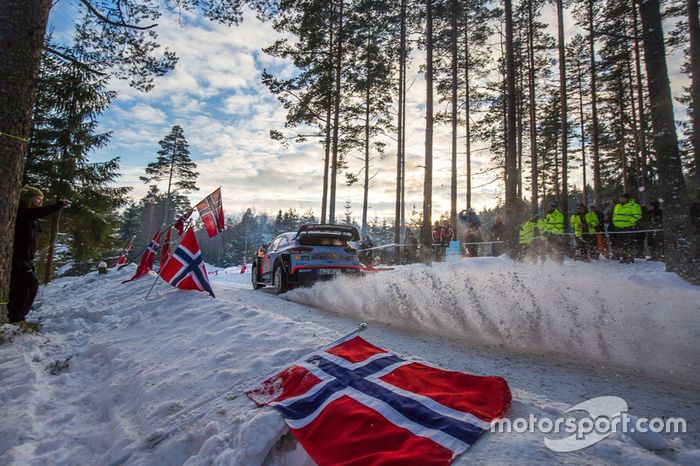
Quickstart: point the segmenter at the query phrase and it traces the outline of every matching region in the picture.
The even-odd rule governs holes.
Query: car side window
[[[287,237],[286,236],[282,236],[277,246],[278,249],[281,249],[285,247],[289,244],[289,241]]]
[[[268,248],[268,252],[274,252],[277,248],[281,240],[281,238],[276,238],[270,245]]]

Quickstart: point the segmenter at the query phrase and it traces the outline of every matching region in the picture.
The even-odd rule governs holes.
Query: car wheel
[[[273,285],[275,294],[281,294],[285,292],[287,288],[286,277],[282,266],[279,265],[275,267],[274,274],[274,281]]]
[[[254,290],[258,290],[264,286],[258,283],[259,276],[258,278],[258,268],[257,263],[255,263],[252,268],[251,273],[251,279],[252,285]]]

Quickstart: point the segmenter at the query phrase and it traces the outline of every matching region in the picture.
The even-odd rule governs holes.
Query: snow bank
[[[84,277],[60,279],[42,289],[29,319],[42,321],[42,334],[15,336],[12,344],[0,346],[0,402],[3,410],[0,419],[0,465],[109,464],[157,430],[171,426],[192,414],[186,410],[204,400],[233,388],[247,388],[263,374],[280,369],[317,346],[319,339],[330,342],[340,334],[306,321],[304,325],[224,295],[215,300],[203,293],[178,291],[159,280],[148,302],[143,300],[154,278],[150,276],[123,285],[121,281],[133,275],[134,266],[102,276],[92,273]],[[231,400],[221,399],[206,406],[212,410],[206,419],[187,429],[178,442],[131,459],[129,465],[207,465],[216,464],[255,465],[274,455],[274,447],[287,430],[282,418],[272,411],[261,411],[244,396]],[[283,338],[294,329],[294,339]]]
[[[288,293],[286,299],[357,317],[430,333],[460,338],[474,344],[493,345],[521,353],[553,355],[563,359],[591,362],[600,366],[622,366],[660,377],[666,377],[685,382],[700,383],[700,371],[697,344],[700,339],[700,288],[686,284],[674,274],[664,272],[661,263],[638,263],[630,266],[604,261],[593,263],[566,262],[563,266],[552,264],[537,265],[516,263],[504,257],[498,258],[476,258],[436,264],[432,267],[413,265],[356,279],[345,277]]]

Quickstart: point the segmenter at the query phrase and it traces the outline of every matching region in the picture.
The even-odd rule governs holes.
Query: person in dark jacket
[[[499,256],[503,253],[504,247],[503,241],[505,241],[505,226],[503,222],[503,218],[499,215],[496,215],[494,223],[490,231],[490,241],[494,242],[498,241],[502,243],[495,243],[491,245],[491,255],[495,257]]]
[[[416,262],[417,253],[418,245],[418,241],[411,230],[407,228],[406,233],[404,253],[404,258],[406,263],[411,264]]]
[[[39,283],[35,273],[35,258],[37,238],[41,230],[38,220],[70,206],[70,201],[63,199],[52,205],[43,206],[43,193],[37,187],[25,186],[21,192],[15,228],[8,308],[8,315],[10,322],[19,322],[24,321],[31,308],[37,293]]]
[[[464,242],[466,247],[467,255],[470,257],[478,257],[479,244],[478,243],[482,242],[482,237],[478,227],[475,222],[468,222],[467,227],[465,234]]]
[[[643,213],[642,221],[643,223],[642,228],[650,230],[663,230],[663,212],[658,201],[651,201]],[[646,233],[647,246],[648,246],[650,254],[650,260],[657,261],[662,260],[664,247],[663,235],[663,231],[659,231],[655,232],[650,232]]]

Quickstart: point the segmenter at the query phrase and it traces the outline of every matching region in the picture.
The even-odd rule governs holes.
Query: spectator
[[[496,215],[495,220],[490,232],[490,241],[494,242],[499,241],[502,243],[493,243],[491,246],[491,255],[495,257],[499,256],[503,253],[504,246],[502,242],[505,241],[505,226],[501,215]]]
[[[35,273],[35,258],[37,238],[41,231],[39,219],[45,217],[71,205],[70,201],[63,199],[54,204],[47,206],[43,206],[43,192],[37,188],[26,185],[21,191],[15,226],[8,307],[8,315],[10,322],[20,322],[24,321],[32,306],[38,290],[39,283]]]
[[[406,229],[404,253],[404,261],[409,264],[416,262],[418,242],[411,229]]]
[[[537,234],[537,226],[538,216],[534,214],[532,217],[521,225],[519,231],[519,241],[515,256],[515,260],[522,260],[527,255],[531,248]]]
[[[442,261],[442,246],[443,228],[439,221],[435,221],[432,233],[432,240],[433,250],[434,256],[436,261]]]
[[[588,240],[589,253],[592,259],[598,260],[600,253],[606,257],[608,256],[608,251],[606,239],[604,232],[604,221],[603,214],[592,203],[589,207],[585,217],[588,225],[590,235],[587,239],[584,234],[584,239]]]
[[[546,241],[547,256],[559,263],[563,263],[564,255],[562,238],[564,233],[563,226],[564,217],[558,208],[558,203],[552,200],[549,204],[549,209],[545,217],[544,234]]]
[[[577,260],[590,261],[588,244],[587,239],[590,232],[588,223],[586,218],[587,214],[585,205],[579,202],[577,205],[576,211],[571,218],[571,226],[574,230],[575,250],[575,254],[574,256]]]
[[[626,193],[619,195],[619,203],[614,207],[612,220],[615,230],[620,238],[618,241],[619,247],[619,255],[621,263],[634,263],[634,259],[636,250],[636,238],[634,233],[638,228],[638,223],[642,216],[641,207]]]
[[[468,257],[477,257],[478,255],[479,244],[478,243],[482,242],[482,237],[478,227],[474,222],[468,222],[464,240],[465,245]]]
[[[467,228],[468,228],[470,222],[474,224],[476,228],[480,228],[481,224],[480,220],[473,208],[468,209],[464,210],[459,213],[459,218],[462,222],[466,224]]]
[[[653,230],[663,230],[663,212],[658,201],[651,201],[645,210],[642,219],[644,229]],[[646,239],[650,254],[649,260],[656,261],[662,260],[664,253],[664,248],[663,231],[652,232],[646,232]]]
[[[372,264],[373,258],[373,250],[371,250],[374,246],[372,241],[368,235],[364,235],[361,244],[361,250],[358,256],[359,261],[363,264],[367,266]]]
[[[604,212],[604,222],[608,233],[614,233],[616,229],[613,223],[613,214],[615,207],[618,203],[616,196],[611,196]],[[614,234],[609,235],[609,257],[614,260],[619,260],[620,235]]]
[[[442,234],[440,243],[442,248],[442,254],[443,260],[446,256],[446,252],[449,247],[451,241],[455,239],[455,230],[447,220],[444,220],[442,226]]]

